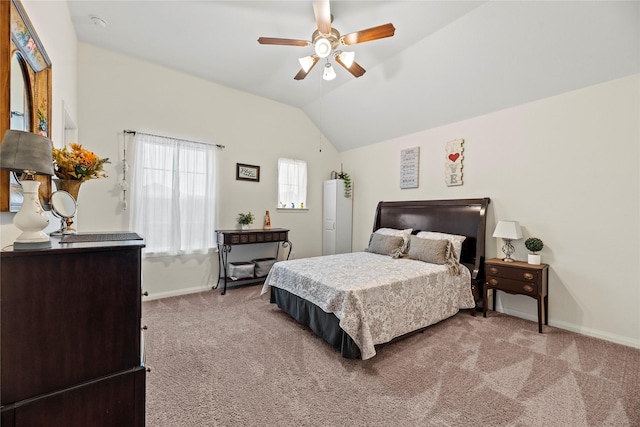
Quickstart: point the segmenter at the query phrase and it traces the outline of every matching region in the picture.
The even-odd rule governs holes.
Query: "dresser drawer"
[[[490,264],[486,266],[486,272],[487,276],[506,278],[517,280],[527,281],[528,282],[537,283],[541,274],[541,270],[531,270],[523,271],[523,268]]]
[[[491,276],[487,276],[486,284],[490,287],[496,288],[504,291],[530,295],[538,295],[539,293],[538,284],[534,282],[524,281],[501,277]]]

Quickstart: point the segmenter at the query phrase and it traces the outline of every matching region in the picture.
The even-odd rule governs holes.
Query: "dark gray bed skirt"
[[[270,302],[275,304],[281,309],[291,316],[301,324],[307,326],[318,336],[324,340],[334,348],[340,351],[343,357],[351,359],[361,358],[361,353],[359,348],[348,334],[341,329],[339,325],[339,319],[332,313],[327,313],[314,304],[295,295],[285,290],[271,286]]]

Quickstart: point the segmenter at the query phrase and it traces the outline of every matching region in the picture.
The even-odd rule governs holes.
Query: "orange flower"
[[[54,171],[56,176],[61,179],[66,179],[77,180],[82,182],[91,179],[95,179],[103,177],[106,179],[107,175],[104,171],[104,163],[110,163],[108,158],[101,159],[94,153],[83,148],[81,144],[75,143],[69,143],[70,151],[66,146],[60,149],[53,147],[52,153],[54,164]]]

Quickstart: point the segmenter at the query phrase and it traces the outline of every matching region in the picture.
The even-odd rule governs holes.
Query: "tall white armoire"
[[[346,253],[352,252],[352,198],[345,197],[345,185],[343,179],[324,180],[323,205],[323,255]]]

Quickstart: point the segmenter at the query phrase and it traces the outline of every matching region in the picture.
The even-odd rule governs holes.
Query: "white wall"
[[[66,2],[57,1],[49,2],[22,0],[21,2],[52,63],[52,96],[51,103],[52,115],[50,125],[51,138],[55,146],[60,146],[63,139],[63,102],[70,116],[74,121],[77,116],[77,41],[68,10]],[[2,247],[11,245],[20,232],[13,224],[14,214],[3,212],[0,216],[0,240]],[[50,232],[59,228],[59,220],[50,215],[50,225],[46,231]]]
[[[366,247],[370,233],[377,201],[384,200],[440,199],[482,197],[491,197],[488,221],[487,254],[491,257],[501,254],[499,241],[491,236],[497,220],[508,219],[520,221],[526,237],[538,236],[546,243],[542,253],[543,262],[550,264],[549,307],[549,324],[640,348],[640,176],[638,170],[640,155],[640,75],[634,75],[528,104],[342,153],[341,160],[356,184],[354,199],[354,224],[354,250]],[[464,138],[464,186],[448,187],[444,184],[445,142],[460,138]],[[420,146],[420,184],[418,189],[399,190],[399,157],[401,149]],[[498,310],[537,320],[535,300],[526,297],[499,293]],[[516,241],[515,259],[526,260],[526,251],[522,241]]]
[[[296,258],[321,254],[321,208],[322,182],[339,166],[338,153],[325,139],[320,153],[320,132],[300,110],[97,47],[79,43],[79,141],[100,156],[109,157],[112,162],[107,168],[110,178],[91,181],[83,184],[79,197],[78,231],[108,231],[128,229],[128,212],[123,209],[122,194],[118,185],[122,177],[122,154],[125,141],[130,145],[131,137],[125,137],[123,130],[127,129],[223,145],[227,148],[217,151],[218,189],[217,224],[220,229],[237,228],[236,219],[239,212],[253,211],[257,219],[253,226],[261,228],[265,211],[270,210],[273,227],[288,228]],[[183,256],[145,259],[143,267],[145,289],[154,297],[207,289],[218,280],[217,253],[204,256]],[[308,164],[308,211],[284,212],[277,211],[277,159],[282,156],[305,160]],[[229,260],[244,260],[275,254],[275,244],[263,244],[233,248]],[[261,166],[259,183],[235,180],[236,162]]]

